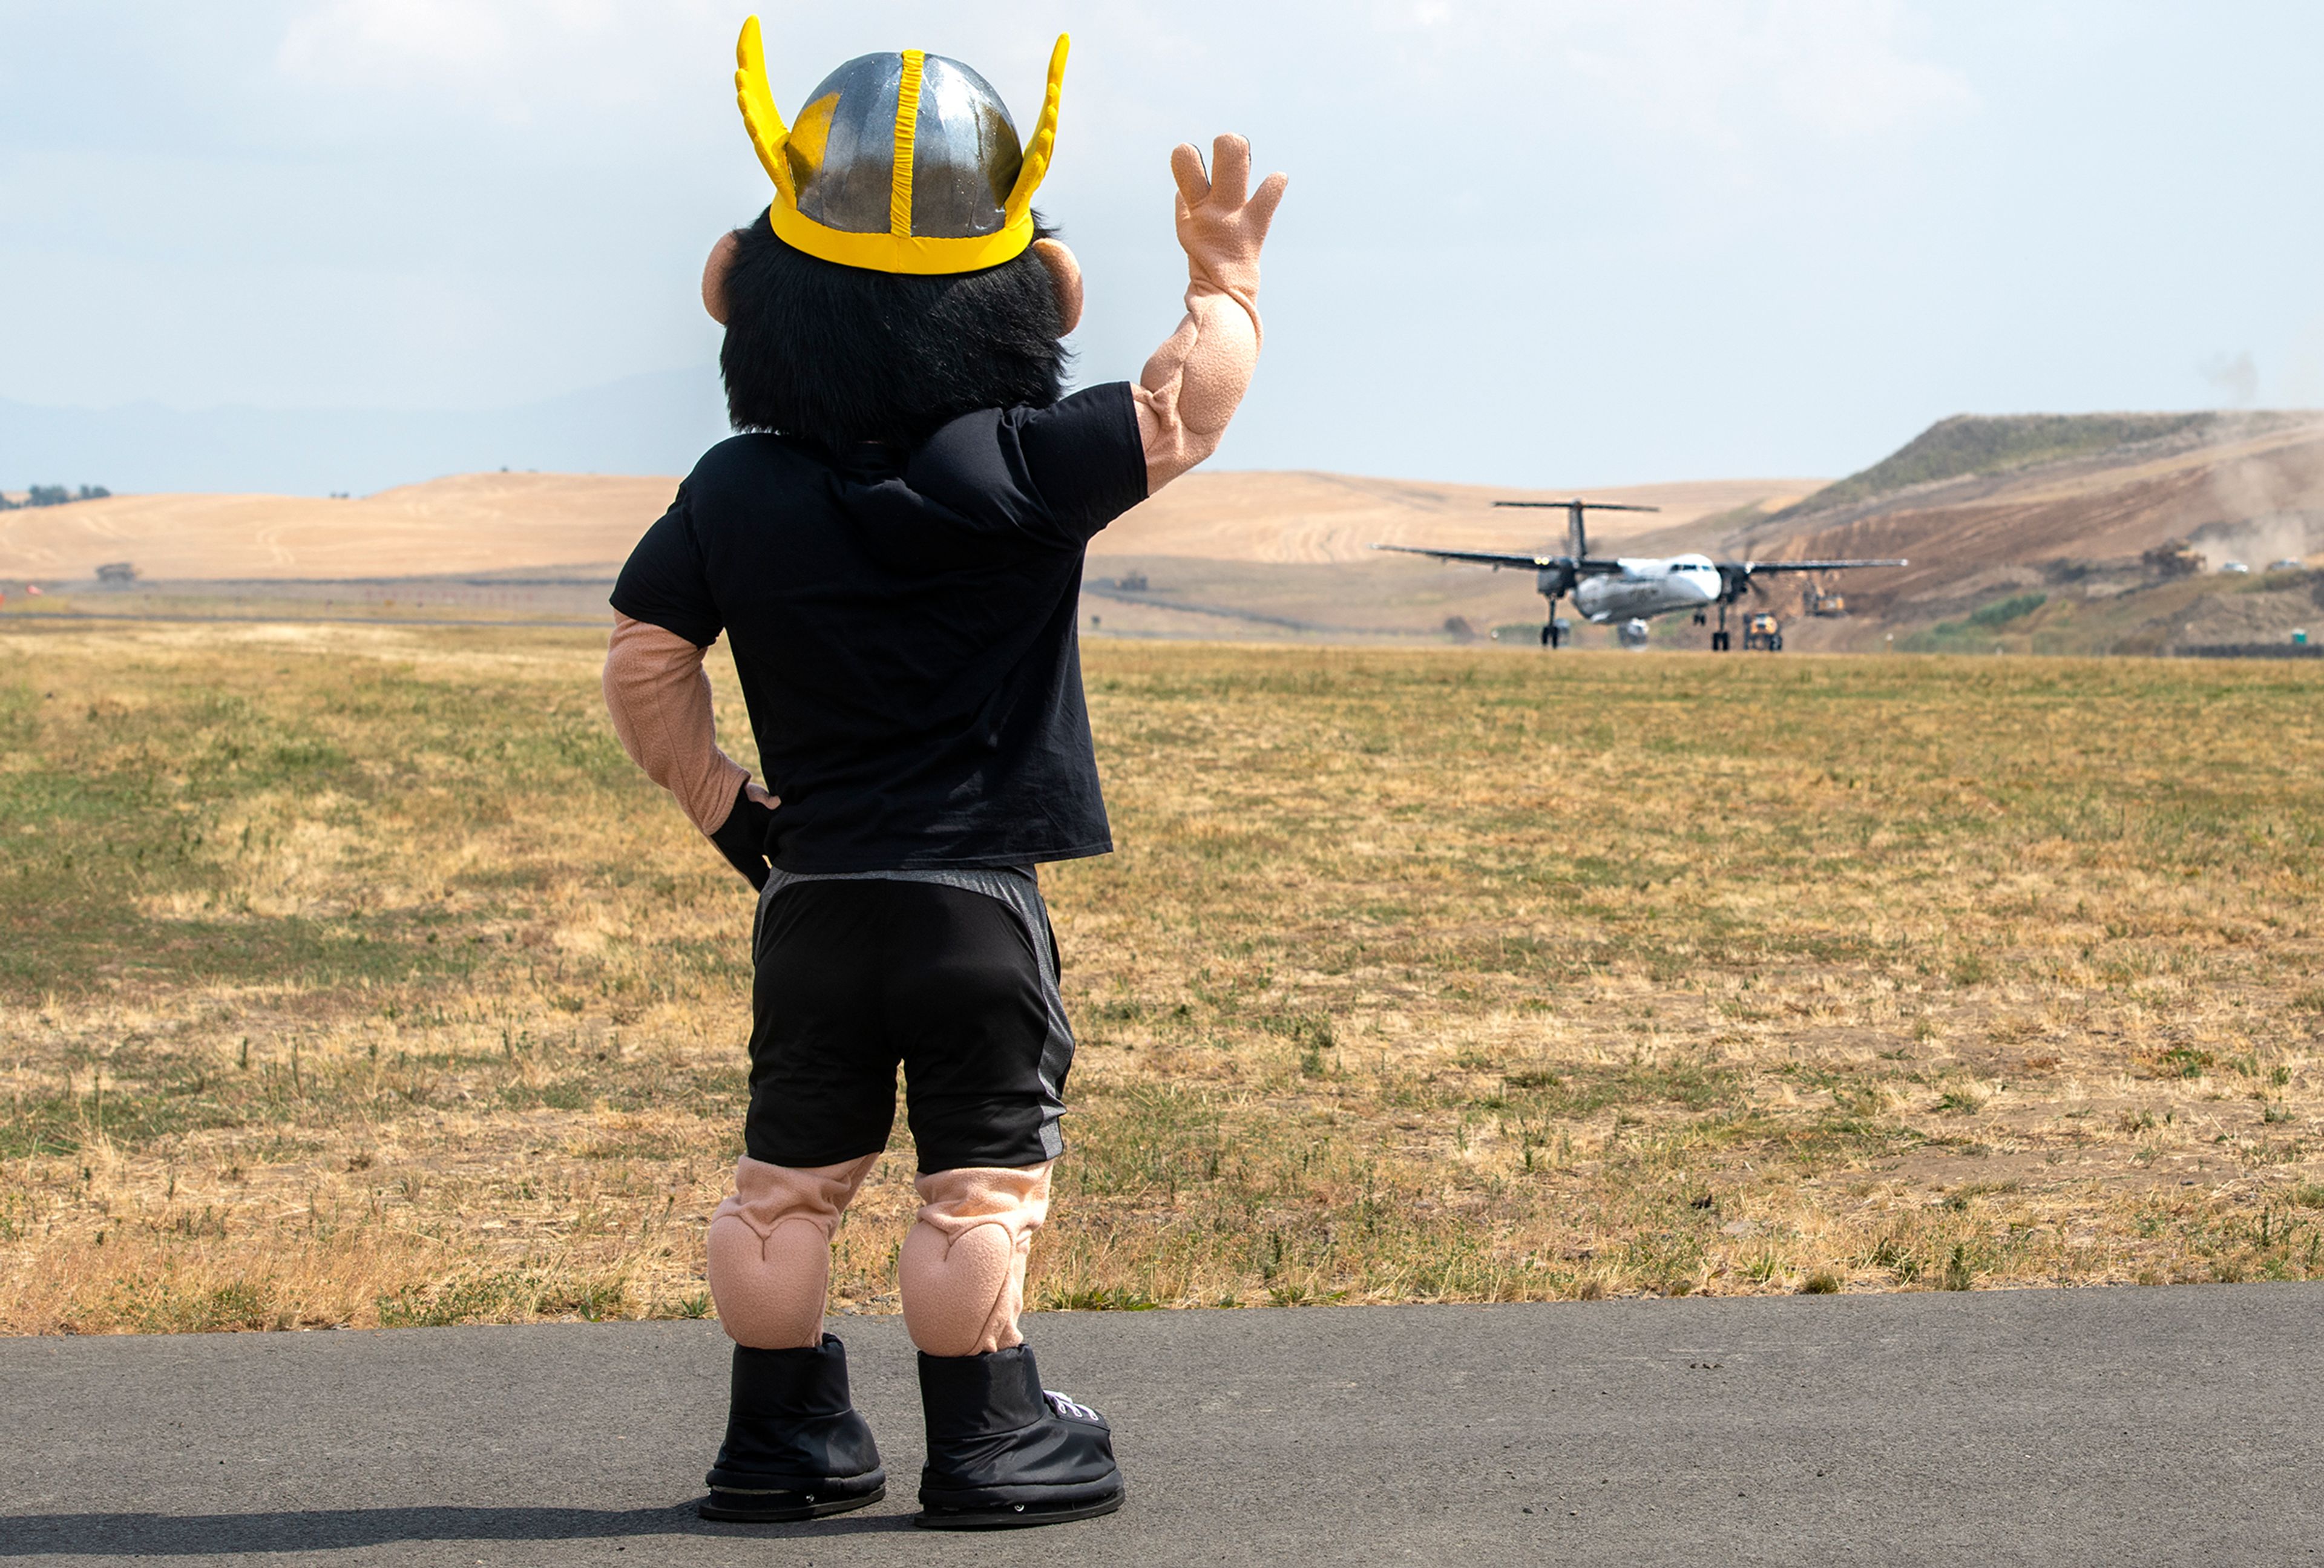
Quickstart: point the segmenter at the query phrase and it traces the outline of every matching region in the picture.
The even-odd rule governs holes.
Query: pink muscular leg
[[[829,1276],[831,1239],[844,1211],[879,1158],[877,1153],[839,1165],[801,1168],[779,1167],[743,1157],[737,1163],[734,1191],[715,1211],[707,1231],[707,1280],[724,1327],[737,1344],[758,1349],[813,1348],[820,1343]]]
[[[970,1167],[922,1176],[915,1184],[924,1204],[902,1247],[899,1273],[907,1328],[918,1349],[932,1356],[963,1358],[1022,1344],[1017,1324],[1023,1306],[1024,1275],[1031,1235],[1046,1220],[1052,1162],[1022,1168]]]

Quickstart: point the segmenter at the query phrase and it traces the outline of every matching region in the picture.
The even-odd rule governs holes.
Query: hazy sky
[[[786,113],[850,55],[914,45],[970,61],[1030,125],[1050,37],[1074,33],[1058,157],[1040,203],[1084,259],[1091,307],[1076,342],[1084,380],[1131,376],[1178,314],[1166,155],[1175,141],[1240,129],[1293,183],[1267,256],[1265,360],[1221,463],[1544,484],[1853,470],[1949,412],[2324,403],[2323,5],[2113,0],[1415,0],[1308,4],[1028,0],[1009,5],[848,3],[765,9],[772,85]],[[732,102],[735,0],[231,0],[206,5],[0,0],[0,397],[42,404],[486,409],[712,360],[716,337],[695,300],[703,252],[769,196]]]

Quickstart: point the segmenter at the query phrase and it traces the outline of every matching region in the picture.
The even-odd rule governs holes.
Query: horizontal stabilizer
[[[1491,505],[1501,508],[1534,508],[1568,510],[1578,507],[1587,511],[1613,510],[1648,512],[1660,512],[1657,506],[1626,503],[1613,503],[1581,500],[1564,501],[1525,501],[1496,500]]]
[[[1387,544],[1373,544],[1369,548],[1378,550],[1416,554],[1436,559],[1534,569],[1544,569],[1562,563],[1556,557],[1456,550],[1400,546]]]

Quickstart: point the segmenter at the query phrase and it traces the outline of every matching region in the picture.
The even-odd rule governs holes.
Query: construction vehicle
[[[2198,574],[2206,567],[2206,558],[2185,540],[2173,540],[2142,552],[2141,562],[2147,570],[2165,579]]]
[[[1849,613],[1844,595],[1837,592],[1829,592],[1811,587],[1805,595],[1805,606],[1809,615],[1823,618],[1844,618]]]
[[[1783,647],[1783,638],[1779,621],[1772,613],[1756,612],[1746,617],[1742,646],[1744,650],[1780,651]]]

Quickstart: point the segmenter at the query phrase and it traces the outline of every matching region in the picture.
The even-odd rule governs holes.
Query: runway
[[[720,1435],[727,1344],[714,1323],[650,1323],[169,1338],[15,1339],[0,1345],[0,1563],[91,1564],[143,1559],[290,1564],[1502,1563],[2297,1564],[2324,1561],[2324,1283],[2108,1290],[1048,1315],[1027,1320],[1047,1382],[1113,1418],[1130,1500],[1107,1520],[968,1537],[910,1526],[921,1443],[910,1350],[898,1318],[836,1319],[890,1472],[889,1500],[867,1512],[793,1527],[706,1525],[690,1509]]]

